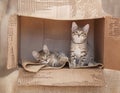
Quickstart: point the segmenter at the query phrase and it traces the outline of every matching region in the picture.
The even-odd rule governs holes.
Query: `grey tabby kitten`
[[[45,65],[53,67],[59,67],[63,65],[67,62],[68,62],[68,57],[64,55],[66,54],[58,52],[53,52],[49,51],[48,47],[46,46],[48,45],[44,45],[42,50],[38,52],[37,51],[33,51],[32,54],[35,59],[42,64]]]
[[[94,62],[94,58],[92,49],[89,47],[87,37],[88,37],[89,25],[90,24],[86,24],[83,28],[79,28],[77,24],[74,22],[72,24],[72,30],[71,28],[72,32],[72,36],[71,47],[71,51],[70,58],[71,56],[70,61],[70,68],[76,68],[86,66],[92,66]]]

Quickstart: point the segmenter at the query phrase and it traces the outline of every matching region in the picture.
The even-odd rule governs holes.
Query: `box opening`
[[[77,20],[56,20],[46,19],[36,18],[32,17],[18,16],[18,26],[19,30],[18,35],[19,33],[18,40],[18,44],[19,48],[18,51],[19,55],[18,60],[19,64],[21,64],[21,60],[26,60],[35,61],[35,60],[32,56],[32,52],[33,50],[37,50],[38,51],[42,49],[43,44],[46,44],[50,50],[51,51],[57,51],[64,52],[69,58],[70,54],[70,50],[71,34],[71,27],[72,21],[78,22],[77,23],[78,25],[82,27],[87,24],[90,24],[90,29],[88,37],[88,40],[89,44],[92,48],[94,52],[95,57],[95,61],[103,63],[103,47],[104,41],[103,37],[104,33],[104,25],[105,19],[103,18],[95,19]]]

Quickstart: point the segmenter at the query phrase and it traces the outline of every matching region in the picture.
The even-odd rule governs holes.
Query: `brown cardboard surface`
[[[56,51],[64,52],[69,56],[70,45],[71,37],[71,25],[72,21],[62,20],[58,20],[42,19],[38,18],[28,17],[21,16],[20,18],[19,16],[18,26],[19,24],[19,33],[18,38],[21,40],[17,42],[20,44],[19,53],[19,61],[24,60],[26,60],[35,61],[32,56],[31,53],[33,50],[37,50],[38,51],[42,49],[43,44],[47,44],[50,50],[52,51]],[[90,30],[88,38],[89,43],[93,50],[95,55],[95,61],[98,62],[105,64],[105,68],[119,69],[119,55],[117,52],[117,50],[119,50],[119,21],[117,21],[117,18],[115,19],[111,17],[107,17],[103,18],[94,19],[80,20],[75,20],[80,27],[81,25],[81,27],[88,23],[90,24]],[[110,51],[114,48],[113,47],[116,47],[118,49],[114,49],[114,51]],[[9,64],[13,64],[12,60]],[[15,64],[17,65],[17,61]],[[113,56],[114,53],[114,58]],[[11,46],[13,46],[12,44]],[[114,46],[112,47],[110,46]],[[110,55],[110,59],[109,57]],[[117,47],[118,45],[118,48]]]
[[[17,67],[18,61],[18,31],[17,24],[18,26],[17,21],[17,15],[14,15],[10,17],[9,20],[8,28],[8,32],[7,36],[8,42],[7,41],[8,45],[7,43],[8,50],[7,53],[8,51],[7,56],[7,67],[8,69],[15,68]]]
[[[74,86],[70,87],[71,86],[67,87],[63,86],[64,87],[60,86],[62,87],[48,86],[18,86],[16,91],[14,92],[17,93],[29,93],[27,92],[32,93],[52,93],[50,92],[55,93],[119,93],[120,91],[120,71],[113,70],[107,69],[102,70],[104,71],[104,74],[105,78],[106,86],[100,87],[92,87],[94,86],[88,87],[90,86],[84,87],[80,86],[76,87],[78,86],[72,87]]]
[[[31,55],[32,50],[35,49],[39,50],[42,49],[42,45],[46,43],[51,51],[55,51],[55,50],[64,52],[68,55],[69,55],[71,36],[71,25],[72,21],[67,21],[53,20],[43,19],[28,17],[20,17],[21,31],[21,41],[20,46],[21,44],[21,48],[19,51],[21,52],[21,56],[20,59],[31,60],[35,61],[34,60]],[[92,81],[92,83],[84,83],[86,82],[80,83],[83,81],[80,79],[79,78],[82,76],[87,79],[91,82],[89,74],[88,73],[86,69],[78,70],[80,69],[73,70],[73,72],[68,72],[72,70],[68,69],[64,70],[60,69],[62,70],[50,70],[50,72],[48,70],[45,72],[44,73],[51,73],[53,74],[49,77],[53,77],[53,80],[52,82],[45,81],[43,81],[47,79],[43,78],[44,80],[41,79],[41,78],[37,80],[38,84],[39,85],[43,85],[50,86],[48,85],[57,86],[78,86],[82,85],[91,86],[101,86],[101,83],[95,84],[96,81]],[[89,40],[90,44],[94,50],[94,20],[79,20],[77,21],[76,21],[81,27],[88,23],[90,24]],[[20,82],[20,85],[25,85],[29,83],[31,84],[29,85],[35,85],[36,83],[36,78],[35,78],[31,76],[33,78],[27,79],[30,77],[26,77],[25,79],[23,76],[19,78]],[[77,83],[76,83],[78,80],[74,81],[74,78],[71,76],[69,76],[73,74],[71,73],[75,73],[76,77],[77,77],[78,77],[79,83]],[[81,73],[82,72],[86,74],[81,75],[79,74],[80,76],[77,76],[77,73]],[[89,72],[92,74],[96,74],[95,73],[93,68],[93,72]],[[41,74],[43,70],[37,73],[41,75]],[[26,74],[28,75],[28,76],[32,74],[30,73]],[[63,84],[59,84],[61,80]],[[67,77],[62,77],[67,74]],[[65,78],[65,80],[64,81],[61,79]],[[24,74],[20,73],[20,75],[23,75]],[[101,79],[102,82],[105,80]],[[101,75],[102,76],[103,76],[102,72]],[[57,80],[54,81],[54,78],[55,79]],[[54,83],[58,83],[57,85]],[[87,77],[86,75],[88,74],[88,76]],[[71,78],[71,79],[68,78],[72,77]],[[99,26],[101,25],[100,23]],[[43,82],[40,81],[42,80]],[[46,75],[48,74],[44,74]],[[57,74],[57,78],[56,76]],[[24,79],[22,79],[23,77]],[[68,80],[70,81],[67,81]]]
[[[95,61],[96,61],[100,62],[104,64],[104,39],[105,25],[105,18],[101,18],[103,19],[96,19],[94,25],[94,31],[95,29],[94,34],[94,41],[95,55]]]
[[[19,37],[17,38],[21,39],[18,41],[19,45],[19,49],[18,56],[19,61],[24,60],[28,60],[32,61],[34,60],[31,54],[32,51],[35,50],[39,51],[42,48],[43,44],[47,44],[51,51],[55,51],[55,50],[59,51],[64,52],[69,56],[70,42],[71,27],[71,23],[72,21],[76,21],[80,26],[82,26],[88,23],[90,24],[90,31],[88,39],[91,46],[95,54],[95,60],[96,62],[107,63],[106,60],[106,55],[107,55],[104,49],[105,47],[105,50],[107,46],[107,42],[105,45],[105,38],[106,38],[105,34],[107,30],[105,26],[107,26],[105,22],[105,18],[102,18],[106,15],[102,9],[101,4],[101,0],[96,1],[92,0],[93,1],[87,0],[86,1],[80,0],[76,1],[72,0],[63,0],[57,1],[49,0],[45,1],[33,0],[34,1],[29,0],[25,1],[26,0],[18,0],[18,11],[19,19],[18,26],[19,24]],[[7,63],[9,64],[13,65],[12,61]],[[86,12],[80,11],[84,9],[86,10]],[[61,10],[66,10],[65,13]],[[10,55],[9,57],[8,61],[10,59]],[[119,31],[116,33],[119,34]],[[97,8],[93,8],[93,6],[95,7]],[[108,58],[107,56],[107,60],[108,62]],[[17,63],[14,62],[16,65]],[[46,19],[41,19],[44,18]],[[116,65],[118,64],[117,62]]]
[[[22,69],[19,70],[18,86],[32,86],[36,85],[47,86],[103,86],[105,84],[103,74],[103,70],[101,69],[66,69],[50,70],[42,70],[37,73],[31,73],[27,72]]]
[[[69,56],[70,51],[71,31],[71,25],[72,21],[58,20],[42,19],[38,18],[28,17],[21,16],[20,18],[19,16],[20,32],[20,48],[19,52],[21,52],[19,58],[21,60],[29,60],[34,61],[34,60],[31,54],[32,50],[34,50],[34,49],[38,51],[42,49],[42,45],[46,43],[51,51],[55,51],[55,50],[64,52]],[[18,83],[19,83],[20,86],[30,86],[34,85],[57,86],[102,86],[104,81],[104,78],[103,73],[99,72],[99,70],[103,71],[101,70],[103,69],[73,69],[75,70],[69,69],[63,69],[59,70],[41,70],[40,72],[32,74],[33,76],[31,76],[31,73],[26,72],[22,70],[20,70]],[[104,24],[105,20],[104,18],[100,18],[100,19],[78,20],[76,21],[78,25],[82,27],[83,26],[88,23],[90,24],[90,30],[89,34],[88,39],[90,45],[93,49],[93,52],[95,49],[95,54],[97,58],[96,61],[99,62],[103,63],[103,48],[104,42],[102,41],[104,37],[101,37],[98,39],[98,36],[103,36],[103,32],[102,34],[101,31],[104,32]],[[46,73],[52,73],[50,76],[53,80],[49,82],[48,81],[47,82],[45,77],[49,77],[47,76],[43,77],[43,81],[41,78],[36,80],[36,77],[39,77],[38,74],[41,75],[44,73],[43,75],[49,75]],[[93,80],[91,80],[95,78],[91,77],[91,74],[94,74],[100,76],[100,82]],[[75,82],[74,79],[72,76],[73,73],[73,76],[76,75]],[[99,27],[99,30],[97,30],[97,27]],[[67,75],[66,77],[62,77],[65,75]],[[85,79],[85,82],[83,82],[83,79]],[[97,37],[93,35],[96,35],[97,32]],[[24,77],[25,75],[26,73],[26,77]],[[62,82],[62,83],[59,82],[63,81]],[[80,74],[83,73],[82,75]]]
[[[107,17],[106,20],[106,25],[105,23],[106,29],[106,31],[104,37],[105,35],[104,44],[104,62],[105,68],[114,69],[120,70],[120,53],[119,55],[120,47],[120,19],[118,18]]]

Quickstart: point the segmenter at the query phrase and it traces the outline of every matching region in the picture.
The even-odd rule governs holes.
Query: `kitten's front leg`
[[[71,53],[70,65],[69,63],[71,69],[72,68],[76,68],[77,64],[76,63],[76,58],[77,58],[75,54],[73,53]]]
[[[88,66],[87,55],[87,51],[81,51],[81,55],[79,59],[80,59],[79,62],[79,66]]]
[[[86,57],[82,57],[79,59],[81,59],[79,63],[79,66],[88,66],[88,63]]]

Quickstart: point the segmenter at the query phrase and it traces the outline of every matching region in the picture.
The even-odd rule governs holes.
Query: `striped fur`
[[[75,68],[83,66],[88,66],[92,64],[90,63],[94,63],[94,56],[92,54],[90,47],[88,46],[88,42],[87,37],[88,39],[89,24],[85,25],[83,28],[79,28],[77,24],[74,22],[72,24],[72,38],[71,45],[70,60],[70,66],[71,68]]]
[[[42,50],[38,52],[37,51],[33,51],[32,54],[35,59],[42,64],[47,65],[53,67],[60,67],[61,66],[67,62],[68,62],[68,57],[64,55],[66,54],[58,52],[53,52],[49,51],[48,47],[46,46],[48,45],[44,45]]]

